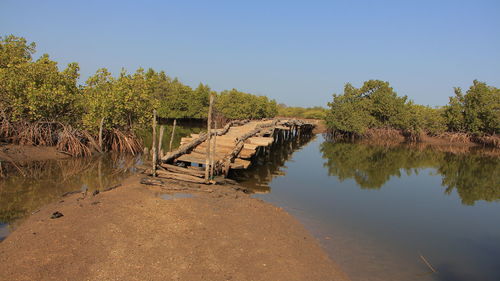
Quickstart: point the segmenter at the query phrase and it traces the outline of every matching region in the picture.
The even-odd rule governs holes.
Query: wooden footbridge
[[[304,135],[311,134],[315,124],[295,119],[265,119],[267,120],[237,121],[230,122],[220,129],[202,133],[193,135],[181,139],[181,146],[176,150],[162,157],[153,168],[153,174],[161,178],[173,179],[197,183],[210,183],[214,177],[222,175],[226,177],[231,169],[247,169],[259,154],[268,152],[272,146],[294,138],[299,138]]]

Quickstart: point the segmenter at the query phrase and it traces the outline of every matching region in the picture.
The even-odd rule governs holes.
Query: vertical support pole
[[[208,184],[209,182],[210,162],[210,151],[211,133],[212,113],[213,100],[213,96],[214,95],[210,94],[209,107],[208,117],[207,126],[207,132],[208,134],[206,142],[207,144],[206,152],[205,171],[205,183]]]
[[[216,146],[217,128],[217,120],[214,120],[214,126],[213,133],[214,131],[213,144],[211,154],[210,165],[211,169],[210,173],[210,177],[213,178],[214,176],[214,160],[216,152]]]
[[[171,152],[172,151],[172,147],[174,136],[175,131],[176,127],[176,119],[174,119],[173,124],[172,132],[171,134],[169,146],[169,152]]]
[[[163,136],[165,128],[165,126],[164,125],[160,125],[160,129],[158,141],[158,153],[160,160],[163,156],[163,148],[162,150],[163,144]]]
[[[156,169],[157,161],[156,134],[156,110],[154,110],[153,113],[153,117],[152,124],[153,128],[152,139],[152,154],[153,152],[152,161],[153,165],[152,169],[153,173],[153,177],[156,177]]]

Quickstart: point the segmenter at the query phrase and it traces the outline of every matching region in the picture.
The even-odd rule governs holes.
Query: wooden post
[[[213,96],[214,95],[210,94],[209,107],[208,117],[207,126],[207,130],[208,134],[207,139],[206,157],[205,166],[205,183],[209,183],[210,162],[210,152],[211,132],[212,112],[213,100]]]
[[[211,154],[210,164],[211,168],[210,173],[210,178],[212,178],[213,180],[214,174],[214,160],[216,152],[216,145],[217,127],[217,120],[214,120],[214,126],[213,133],[214,131],[213,144]]]
[[[169,147],[169,152],[171,152],[172,151],[172,147],[174,136],[175,131],[176,127],[176,119],[174,119],[173,124],[173,126],[170,140]]]
[[[103,149],[103,131],[104,119],[106,118],[102,117],[100,122],[99,137],[99,147],[101,154],[104,150]]]
[[[158,148],[157,152],[160,157],[159,158],[161,159],[163,157],[162,152],[163,151],[162,146],[163,135],[164,133],[165,127],[164,125],[160,125],[160,131],[158,141]]]
[[[153,117],[152,124],[153,128],[152,137],[152,154],[153,152],[152,161],[153,165],[152,169],[153,173],[153,177],[156,177],[156,167],[157,163],[156,138],[156,110],[154,110],[153,113]]]

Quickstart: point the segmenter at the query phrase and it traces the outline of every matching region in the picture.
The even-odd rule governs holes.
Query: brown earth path
[[[95,196],[78,194],[65,197],[63,201],[45,207],[30,217],[0,244],[0,280],[270,280],[350,280],[328,257],[319,245],[296,219],[280,209],[227,187],[211,186],[209,192],[196,192],[194,198],[166,200],[157,196],[163,190],[140,185],[138,176],[134,176],[126,181],[121,187]],[[49,219],[56,210],[65,215],[57,219]]]

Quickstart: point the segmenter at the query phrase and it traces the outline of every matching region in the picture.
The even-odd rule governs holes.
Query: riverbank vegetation
[[[326,121],[331,137],[338,139],[354,139],[370,137],[390,138],[401,135],[406,141],[418,142],[429,136],[441,138],[453,141],[469,142],[471,141],[493,146],[500,147],[500,89],[490,86],[485,83],[475,80],[465,95],[460,88],[455,88],[455,96],[451,97],[448,105],[441,107],[432,107],[415,104],[405,96],[398,96],[388,82],[377,80],[371,80],[365,82],[361,88],[357,88],[347,82],[344,88],[344,93],[340,95],[334,94],[332,102],[328,103],[329,109],[326,117]]]
[[[169,76],[165,72],[139,68],[132,75],[124,70],[115,78],[106,68],[99,69],[83,83],[79,84],[79,63],[71,63],[64,69],[59,69],[58,65],[45,54],[35,60],[36,45],[21,37],[10,35],[0,39],[0,140],[18,144],[57,146],[62,151],[75,156],[89,155],[95,151],[112,150],[135,153],[142,151],[141,142],[135,133],[151,123],[153,109],[157,109],[159,118],[206,118],[208,112],[209,94],[216,95],[217,114],[220,120],[237,119],[250,119],[274,117],[277,112],[276,102],[265,97],[241,92],[235,89],[218,93],[212,91],[208,85],[201,84],[194,89]],[[98,137],[102,128],[102,139]]]
[[[319,106],[313,107],[290,107],[283,104],[279,104],[277,110],[277,116],[282,117],[292,117],[296,118],[315,119],[320,119],[322,120],[326,118],[327,114],[327,109]]]

